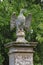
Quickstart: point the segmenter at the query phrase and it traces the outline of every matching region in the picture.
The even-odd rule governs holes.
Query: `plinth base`
[[[33,49],[37,44],[37,42],[33,42],[25,43],[18,43],[14,42],[16,43],[12,42],[8,44],[5,46],[9,48],[9,54],[8,52],[9,56],[9,65],[33,65],[33,54],[34,50]]]

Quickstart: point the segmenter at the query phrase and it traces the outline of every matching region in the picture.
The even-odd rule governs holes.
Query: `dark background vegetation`
[[[27,13],[32,13],[32,19],[31,26],[30,30],[32,30],[30,32],[26,32],[26,39],[29,41],[38,42],[38,44],[36,48],[33,50],[35,50],[34,57],[34,65],[43,65],[43,2],[42,4],[41,0],[0,0],[0,65],[8,65],[8,53],[7,55],[8,49],[5,48],[4,44],[7,44],[9,42],[17,40],[16,39],[16,35],[15,30],[16,32],[15,27],[11,32],[10,29],[10,21],[12,13],[13,13],[15,10],[17,17],[19,13],[22,8],[28,9],[27,10],[26,16],[27,15],[29,14]]]

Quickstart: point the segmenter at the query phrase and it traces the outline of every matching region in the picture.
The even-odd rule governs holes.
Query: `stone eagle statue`
[[[26,9],[21,9],[20,14],[17,16],[19,17],[17,17],[15,12],[14,11],[11,17],[10,26],[11,31],[16,25],[17,30],[22,30],[23,32],[23,28],[27,28],[25,29],[29,30],[32,18],[32,14],[30,13],[26,18],[23,14],[25,10]]]

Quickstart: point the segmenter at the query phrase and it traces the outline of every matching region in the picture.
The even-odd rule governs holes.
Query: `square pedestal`
[[[33,65],[33,54],[34,50],[33,49],[36,45],[36,43],[31,43],[33,44],[29,43],[24,43],[26,44],[22,43],[12,43],[9,45],[8,43],[7,47],[9,48],[9,54],[8,52],[9,56],[9,65]]]
[[[33,54],[29,53],[13,53],[15,54],[11,54],[9,57],[9,65],[33,65]]]

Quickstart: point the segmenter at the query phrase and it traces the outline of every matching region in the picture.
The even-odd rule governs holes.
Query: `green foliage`
[[[29,41],[34,41],[32,42],[38,41],[39,44],[37,46],[35,50],[36,52],[34,54],[34,65],[43,65],[43,11],[41,10],[40,1],[38,0],[4,0],[1,2],[0,0],[0,65],[9,65],[7,64],[8,62],[8,58],[7,51],[9,50],[5,49],[4,44],[7,44],[9,42],[17,40],[16,39],[16,32],[15,34],[16,30],[15,27],[11,32],[10,29],[10,19],[13,12],[14,12],[15,10],[17,17],[20,11],[20,9],[25,8],[27,9],[27,12],[25,13],[26,17],[29,13],[32,13],[32,19],[31,26],[31,30],[27,32],[26,30],[26,39]],[[34,31],[31,31],[32,30]]]

